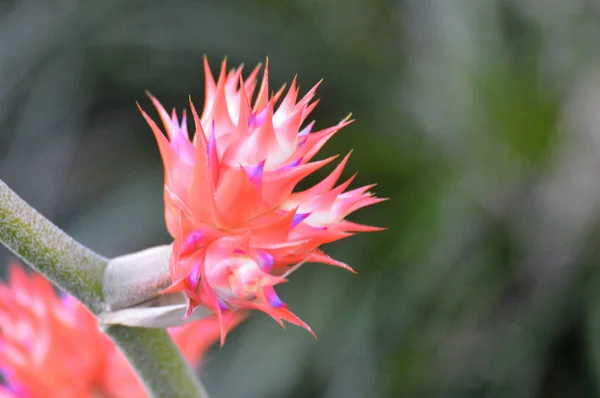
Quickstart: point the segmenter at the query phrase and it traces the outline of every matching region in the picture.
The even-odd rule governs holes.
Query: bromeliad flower
[[[27,275],[17,264],[11,267],[9,285],[0,285],[0,367],[3,378],[0,394],[1,398],[44,398],[50,395],[63,398],[126,398],[146,397],[145,393],[134,372],[123,355],[105,335],[99,331],[95,317],[81,304],[70,296],[58,297],[49,282],[39,274]],[[172,337],[190,363],[196,366],[205,350],[217,340],[220,333],[220,327],[215,315],[195,322],[168,330]],[[244,316],[239,312],[237,317],[231,320],[233,325],[241,321]]]
[[[68,397],[88,397],[92,395],[91,387],[100,383],[104,366],[102,358],[107,344],[98,330],[94,317],[80,304],[70,297],[61,300],[55,293],[49,282],[37,273],[29,277],[19,266],[15,265],[11,268],[10,285],[0,285],[0,365],[5,385],[0,389],[5,395],[13,397],[45,397],[50,390],[57,396]]]
[[[177,238],[174,243],[173,258],[172,263],[176,271],[188,276],[173,284],[167,291],[185,291],[189,299],[188,314],[196,305],[203,305],[213,310],[221,321],[221,340],[222,345],[232,319],[239,309],[264,311],[283,326],[282,319],[310,330],[308,326],[287,309],[286,305],[281,301],[275,292],[273,286],[286,281],[285,277],[291,270],[281,275],[277,272],[273,272],[274,258],[269,252],[250,247],[248,236],[230,236],[219,238],[202,247],[197,247],[193,250],[187,250]]]
[[[164,200],[166,225],[174,240],[169,272],[175,282],[167,291],[183,291],[189,299],[188,314],[198,305],[209,307],[221,319],[224,338],[229,317],[238,309],[257,309],[266,312],[278,321],[286,320],[309,329],[307,325],[292,314],[274,292],[273,286],[284,281],[295,265],[307,262],[321,262],[352,270],[345,264],[329,257],[319,250],[320,245],[341,239],[361,231],[375,231],[379,228],[349,222],[345,217],[356,210],[383,201],[368,191],[372,185],[346,191],[354,177],[336,186],[348,159],[349,155],[321,182],[305,191],[293,192],[301,180],[334,160],[336,156],[321,160],[313,160],[320,148],[339,130],[352,122],[348,117],[336,125],[319,131],[313,131],[314,121],[302,127],[318,100],[313,100],[319,83],[300,99],[295,78],[284,97],[284,86],[274,94],[269,94],[267,65],[255,99],[259,66],[244,80],[241,67],[227,73],[225,60],[216,83],[205,59],[206,91],[203,113],[199,115],[190,99],[190,108],[195,128],[193,139],[189,137],[185,110],[180,123],[175,110],[170,116],[155,98],[151,96],[166,132],[166,137],[146,113],[142,113],[155,134],[165,168]]]

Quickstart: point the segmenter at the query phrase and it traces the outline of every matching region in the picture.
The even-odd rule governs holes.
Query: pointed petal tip
[[[369,206],[380,203],[390,200],[390,198],[379,198],[372,196],[367,206]],[[373,195],[372,193],[371,195]]]
[[[226,340],[227,332],[221,332],[220,339],[219,349],[223,349],[224,345]]]
[[[347,154],[344,157],[341,161],[340,164],[342,168],[344,168],[348,161],[354,150],[354,148],[351,148]],[[356,172],[353,176],[353,179],[357,174]]]
[[[173,282],[171,285],[164,289],[158,292],[158,294],[178,293],[182,293],[189,289],[188,288],[187,276]]]
[[[318,340],[318,338],[316,334],[311,327],[306,324],[300,326],[309,332],[315,340]]]
[[[292,319],[285,319],[289,322],[306,330],[316,339],[317,339],[317,337],[315,333],[310,326],[295,315],[293,313],[289,312],[288,312],[291,318]]]
[[[142,108],[140,103],[136,101],[136,104],[139,110],[146,121],[150,126],[155,134],[156,135],[158,136],[159,132],[162,134],[162,132],[155,123],[150,116],[146,113],[144,109]]]
[[[354,224],[352,227],[354,232],[380,232],[390,229],[386,227],[381,227],[368,225],[360,224]]]
[[[210,66],[208,60],[208,58],[206,54],[204,54],[203,57],[203,64],[204,70],[206,75],[211,72],[210,70]],[[212,73],[211,76],[212,78]]]
[[[340,262],[337,263],[339,264],[331,264],[337,267],[341,268],[350,272],[354,274],[358,274],[358,273],[355,269],[348,265],[344,263]]]
[[[151,99],[155,99],[154,95],[147,89],[145,90],[144,91],[145,95]]]
[[[188,302],[185,314],[183,316],[181,319],[182,322],[186,320],[193,312],[194,310],[197,306],[197,304],[193,303],[188,297]]]
[[[328,264],[342,269],[350,272],[355,275],[358,274],[358,271],[357,271],[353,268],[347,264],[343,262],[332,259],[333,261],[334,262]]]

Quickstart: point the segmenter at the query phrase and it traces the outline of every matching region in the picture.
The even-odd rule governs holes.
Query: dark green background
[[[352,111],[356,122],[335,135],[320,157],[355,149],[344,176],[360,171],[355,186],[377,182],[376,193],[392,200],[354,214],[351,220],[389,227],[388,231],[356,236],[324,248],[331,255],[356,267],[358,275],[321,265],[307,265],[279,290],[292,309],[315,329],[319,341],[292,325],[286,331],[261,314],[231,334],[224,349],[210,352],[201,374],[213,398],[314,397],[339,398],[402,397],[599,397],[600,351],[600,228],[600,4],[592,0],[345,0],[77,1],[20,0],[0,3],[0,177],[35,207],[76,238],[108,257],[168,242],[162,210],[162,166],[153,136],[135,107],[135,100],[152,109],[143,91],[150,90],[167,106],[185,107],[189,93],[201,104],[203,99],[202,55],[206,53],[214,70],[227,54],[230,67],[244,62],[249,69],[268,55],[274,87],[291,80],[296,73],[303,92],[324,77],[318,96],[323,99],[314,113],[319,128],[328,127]],[[5,264],[11,257],[3,250],[0,255]]]

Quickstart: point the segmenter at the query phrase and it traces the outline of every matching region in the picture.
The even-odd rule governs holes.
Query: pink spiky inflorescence
[[[39,274],[27,275],[21,267],[15,264],[10,268],[10,284],[0,284],[0,368],[3,380],[0,386],[0,398],[44,398],[49,396],[65,398],[141,398],[147,396],[126,358],[106,336],[100,332],[95,317],[79,302],[70,296],[59,297],[45,278]],[[191,365],[197,366],[207,348],[219,338],[220,326],[216,315],[178,327],[169,329],[169,333]],[[232,321],[233,326],[244,319],[244,315],[240,313]]]
[[[150,97],[160,116],[166,135],[142,109],[143,115],[154,132],[165,167],[164,199],[166,226],[174,240],[169,269],[174,282],[167,292],[180,291],[188,297],[188,315],[198,305],[210,308],[221,320],[223,341],[231,318],[238,309],[254,309],[264,311],[280,323],[284,320],[311,330],[306,324],[290,312],[274,291],[273,286],[286,281],[286,276],[300,264],[307,262],[320,262],[352,270],[349,266],[329,257],[318,249],[321,245],[341,239],[362,231],[375,231],[381,229],[347,221],[345,217],[356,210],[383,201],[369,192],[371,185],[347,191],[354,176],[336,186],[349,157],[345,157],[325,179],[305,191],[295,192],[296,185],[310,174],[333,161],[335,156],[322,160],[313,160],[318,151],[337,131],[351,123],[349,116],[334,126],[313,132],[314,122],[304,125],[307,118],[318,102],[314,98],[318,83],[301,98],[294,78],[285,96],[283,87],[270,96],[268,81],[268,62],[265,67],[262,82],[258,84],[259,65],[243,80],[241,67],[227,73],[224,60],[217,82],[213,77],[205,58],[206,94],[203,112],[199,116],[190,98],[190,108],[195,130],[193,138],[189,137],[185,110],[180,121],[174,109],[170,115],[154,97]]]

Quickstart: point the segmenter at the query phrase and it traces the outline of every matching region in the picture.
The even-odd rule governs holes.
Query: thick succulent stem
[[[182,358],[166,331],[155,329],[132,328],[119,325],[111,325],[104,330],[125,354],[143,382],[147,390],[152,393],[152,397],[161,398],[175,397],[208,398],[208,394]]]
[[[78,299],[96,314],[102,313],[109,307],[103,297],[103,279],[108,260],[85,247],[77,242],[31,207],[7,186],[4,182],[0,181],[0,241],[25,262],[44,275],[56,285]],[[197,397],[204,398],[208,396],[164,330],[133,328],[117,325],[106,327],[105,331],[119,347],[126,356],[145,386],[150,397]]]
[[[169,261],[172,245],[162,245],[111,259],[105,270],[103,286],[103,294],[107,307],[106,312],[98,314],[98,319],[101,324],[151,328],[164,328],[178,325],[208,316],[212,311],[196,309],[191,316],[185,316],[189,301],[183,293],[159,293],[173,283],[169,270]]]
[[[31,207],[4,183],[0,180],[0,241],[18,257],[51,280],[54,284],[78,299],[94,313],[98,313],[103,310],[102,279],[108,260],[81,245]]]
[[[171,245],[162,245],[111,259],[105,270],[103,286],[103,296],[111,311],[131,307],[153,298],[172,283],[168,265],[171,252]]]

